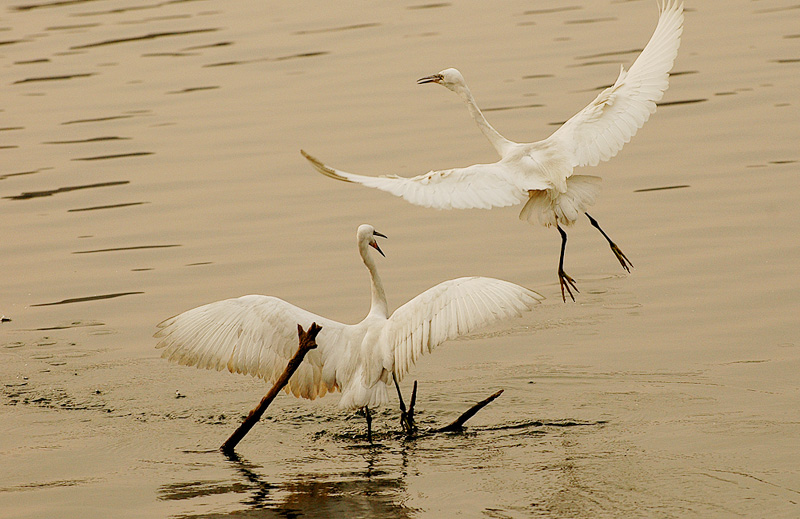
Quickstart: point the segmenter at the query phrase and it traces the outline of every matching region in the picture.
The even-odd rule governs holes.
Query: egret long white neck
[[[369,252],[369,246],[363,242],[359,244],[359,249],[362,259],[370,274],[371,282],[371,305],[369,314],[384,317],[388,317],[388,306],[383,286],[374,261]]]
[[[459,86],[456,91],[465,103],[466,103],[472,117],[481,131],[490,142],[501,157],[504,156],[504,152],[514,143],[510,141],[497,132],[488,122],[477,104],[468,87],[465,85]]]

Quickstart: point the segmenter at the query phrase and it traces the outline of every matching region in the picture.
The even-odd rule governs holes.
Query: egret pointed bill
[[[443,75],[441,74],[435,74],[433,75],[421,78],[417,80],[417,84],[424,84],[433,82],[437,83],[441,83],[443,80]]]
[[[385,257],[385,255],[375,240],[374,239],[370,241],[369,245],[372,247],[384,257]],[[376,236],[389,239],[385,235],[377,231],[373,231],[373,236]]]

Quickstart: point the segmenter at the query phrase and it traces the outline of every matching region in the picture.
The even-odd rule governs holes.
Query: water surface
[[[652,33],[657,17],[655,2],[464,2],[383,4],[249,1],[137,2],[127,1],[7,2],[0,12],[0,273],[2,374],[0,505],[1,517],[621,517],[796,517],[800,512],[798,289],[800,54],[799,5],[791,0],[689,2],[683,41],[669,89],[657,113],[615,159],[585,172],[605,177],[603,191],[592,213],[637,266],[630,276],[622,272],[601,236],[584,221],[571,228],[566,267],[581,291],[576,303],[562,304],[556,276],[559,234],[518,221],[518,208],[443,212],[415,207],[380,192],[332,181],[315,173],[298,152],[302,148],[343,170],[406,175],[496,159],[458,99],[441,87],[415,84],[416,79],[452,66],[459,67],[494,126],[519,142],[542,139],[614,80],[621,62],[628,67]],[[268,388],[255,379],[176,366],[159,359],[152,337],[157,321],[202,303],[249,293],[272,294],[344,323],[359,321],[368,309],[368,283],[354,246],[356,228],[367,221],[389,236],[379,265],[392,309],[439,281],[465,275],[495,276],[534,288],[548,299],[525,318],[441,347],[422,361],[402,385],[420,381],[419,421],[428,427],[449,422],[472,403],[502,388],[505,394],[470,421],[466,433],[402,440],[395,408],[378,411],[376,445],[365,442],[363,418],[336,409],[337,395],[310,403],[282,395],[239,448],[239,460],[227,460],[215,450]]]

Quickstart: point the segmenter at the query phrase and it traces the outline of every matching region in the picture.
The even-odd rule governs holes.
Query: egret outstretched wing
[[[287,385],[288,390],[296,396],[314,399],[336,389],[334,377],[323,375],[323,365],[329,356],[336,357],[336,350],[341,347],[345,325],[311,313],[275,297],[256,295],[251,295],[216,302],[195,308],[161,322],[156,337],[161,338],[156,348],[163,348],[162,357],[186,365],[218,370],[227,369],[232,372],[253,375],[274,383],[298,348],[297,324],[307,329],[313,321],[323,327],[317,338],[318,348],[310,351]]]
[[[589,165],[593,166],[616,155],[656,109],[656,102],[660,100],[668,86],[668,76],[678,52],[683,21],[683,4],[677,0],[665,0],[660,6],[660,16],[654,33],[645,48],[628,71],[622,69],[614,85],[601,92],[591,103],[556,130],[547,140],[556,141],[572,156],[572,167]]]
[[[436,171],[409,178],[392,175],[380,176],[366,176],[346,172],[332,168],[301,150],[302,155],[321,173],[334,179],[356,183],[381,190],[403,198],[412,204],[439,209],[461,209],[476,208],[485,209],[515,205],[527,199],[529,190],[546,189],[552,186],[535,179],[521,179],[501,163],[487,164],[478,164],[467,167]]]
[[[629,70],[622,69],[615,83],[600,93],[592,102],[544,140],[530,143],[514,142],[502,136],[485,118],[460,72],[452,67],[417,80],[419,84],[439,84],[456,93],[465,103],[473,120],[501,157],[498,162],[448,170],[435,171],[411,178],[392,176],[370,177],[339,171],[302,152],[318,171],[334,179],[362,184],[389,192],[414,204],[442,209],[483,208],[512,205],[527,201],[519,217],[556,228],[561,236],[558,275],[564,302],[568,292],[574,301],[570,286],[576,290],[575,281],[563,271],[567,235],[562,226],[572,225],[583,213],[603,236],[622,267],[629,272],[633,265],[587,210],[594,202],[599,189],[597,177],[574,175],[574,169],[580,166],[595,165],[616,155],[647,120],[668,87],[668,77],[677,55],[684,21],[682,0],[658,0],[659,18],[653,35]]]
[[[429,352],[444,341],[463,335],[500,320],[520,315],[524,311],[532,309],[543,297],[536,292],[503,280],[481,277],[466,277],[443,282],[427,290],[397,309],[390,317],[381,337],[381,342],[387,350],[385,354],[394,358],[384,360],[384,366],[394,365],[394,373],[399,381],[421,355]]]

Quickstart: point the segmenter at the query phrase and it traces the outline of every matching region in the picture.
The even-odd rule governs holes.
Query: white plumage
[[[604,90],[587,106],[571,118],[546,139],[532,143],[517,143],[504,138],[489,124],[478,107],[460,72],[452,68],[417,81],[439,83],[458,94],[466,104],[474,120],[501,157],[498,162],[431,172],[411,178],[388,175],[374,177],[348,173],[328,166],[301,150],[318,171],[332,178],[361,184],[394,194],[414,204],[439,209],[492,208],[526,203],[520,214],[521,219],[547,226],[557,226],[562,236],[562,250],[559,266],[559,275],[564,299],[564,289],[575,288],[574,281],[563,272],[563,255],[567,235],[558,224],[569,226],[594,203],[600,187],[600,177],[572,174],[575,167],[596,165],[615,156],[647,120],[668,87],[668,76],[678,52],[683,25],[683,4],[676,0],[659,0],[660,14],[656,28],[649,42],[628,71],[622,68],[615,84]],[[615,244],[603,233],[617,258],[627,271],[630,263]],[[592,224],[602,232],[594,219],[589,217]]]
[[[275,297],[252,295],[211,303],[185,312],[162,322],[155,336],[160,338],[157,348],[164,348],[163,357],[181,364],[253,375],[274,383],[298,348],[297,324],[307,328],[313,321],[323,327],[316,340],[318,347],[309,352],[289,382],[287,390],[296,396],[313,399],[336,390],[343,392],[339,404],[343,408],[370,407],[386,403],[392,373],[400,380],[420,356],[445,341],[468,333],[496,321],[514,316],[531,309],[542,297],[535,292],[502,280],[480,277],[460,278],[443,282],[422,293],[389,315],[384,290],[373,260],[368,251],[370,245],[381,253],[374,236],[384,236],[369,225],[360,225],[357,234],[358,249],[371,277],[372,302],[369,314],[359,324],[347,325],[316,315]]]

